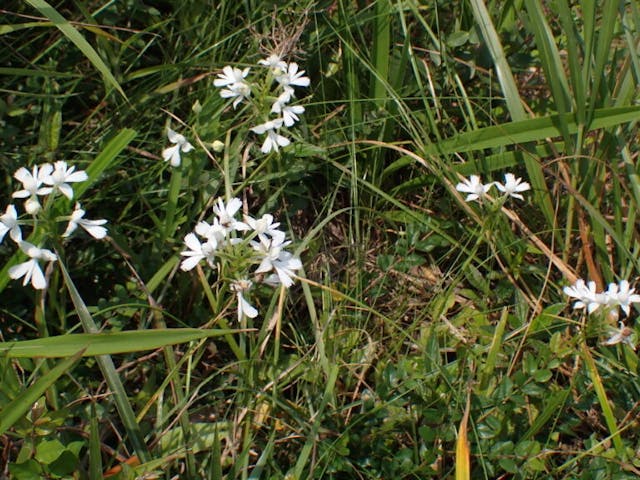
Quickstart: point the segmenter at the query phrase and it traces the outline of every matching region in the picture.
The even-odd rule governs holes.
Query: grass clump
[[[637,448],[637,235],[638,7],[632,2],[436,2],[428,6],[412,2],[258,2],[105,3],[28,1],[5,5],[0,37],[7,54],[0,71],[4,80],[0,98],[1,148],[0,285],[0,431],[3,475],[13,478],[633,478],[638,475]]]

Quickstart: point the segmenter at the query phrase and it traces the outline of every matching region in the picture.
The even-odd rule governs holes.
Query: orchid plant
[[[291,244],[271,214],[265,214],[259,219],[244,214],[242,221],[237,218],[243,202],[238,198],[233,198],[226,202],[219,197],[213,205],[214,216],[210,223],[204,220],[196,224],[194,231],[184,237],[185,250],[181,251],[182,261],[180,267],[183,271],[190,271],[203,261],[220,275],[227,271],[226,265],[231,267],[235,278],[230,283],[230,288],[237,296],[239,322],[245,317],[254,318],[258,316],[258,311],[247,299],[247,293],[255,283],[262,283],[274,287],[281,285],[286,288],[293,286],[296,271],[302,268],[301,260],[285,249]]]
[[[290,104],[295,98],[296,88],[304,88],[310,86],[310,80],[295,62],[287,63],[278,55],[273,54],[258,62],[265,74],[261,77],[249,79],[250,67],[241,69],[229,66],[225,66],[214,82],[214,86],[221,88],[220,97],[233,99],[232,105],[235,110],[241,103],[250,101],[254,108],[253,121],[260,119],[250,130],[259,135],[266,135],[261,147],[261,152],[267,154],[273,151],[278,152],[280,148],[288,146],[292,141],[282,133],[283,127],[290,128],[300,120],[300,116],[306,109],[301,105]],[[259,92],[256,99],[252,97],[252,91]]]
[[[31,219],[21,218],[15,205],[9,203],[4,214],[0,216],[0,243],[4,240],[6,234],[29,259],[9,268],[8,273],[11,279],[23,279],[23,285],[31,284],[34,289],[39,290],[45,289],[47,285],[46,279],[41,267],[41,263],[47,264],[58,260],[57,253],[42,246],[37,246],[23,239],[22,226],[32,226],[32,232],[37,228],[53,229],[56,222],[62,221],[67,222],[66,230],[60,236],[64,239],[69,238],[79,225],[91,236],[97,240],[107,236],[106,220],[89,220],[83,218],[85,213],[80,204],[76,202],[74,211],[68,216],[51,218],[53,201],[58,193],[70,200],[75,196],[71,184],[85,181],[89,178],[84,170],[76,170],[76,166],[70,166],[64,161],[57,161],[53,165],[49,163],[33,166],[31,171],[24,167],[19,168],[14,174],[14,178],[22,184],[22,188],[13,192],[12,198],[24,199],[24,211]],[[42,238],[49,239],[59,236],[59,231],[46,231]]]
[[[610,283],[605,291],[599,292],[594,281],[585,282],[583,279],[579,279],[572,285],[564,287],[563,291],[569,298],[576,299],[572,307],[578,310],[585,309],[589,315],[600,311],[606,319],[618,322],[618,328],[609,328],[612,332],[611,337],[604,342],[605,345],[613,345],[617,343],[626,343],[635,349],[635,335],[632,329],[626,326],[624,322],[619,319],[620,309],[628,317],[630,316],[632,303],[640,303],[640,294],[635,293],[635,288],[631,288],[628,280],[623,280],[618,283]]]
[[[511,173],[505,173],[505,183],[495,182],[491,182],[486,184],[482,183],[479,175],[473,175],[456,185],[456,190],[468,194],[464,201],[481,201],[487,197],[489,191],[494,186],[502,193],[504,199],[511,197],[521,200],[525,200],[521,193],[530,190],[530,184],[521,180],[521,178],[517,178]]]

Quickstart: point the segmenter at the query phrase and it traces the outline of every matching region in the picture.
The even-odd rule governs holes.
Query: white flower
[[[496,187],[507,196],[509,196],[523,200],[525,198],[518,192],[522,192],[530,190],[530,184],[527,182],[522,182],[521,178],[516,179],[514,175],[510,173],[506,173],[504,179],[505,177],[505,183],[503,184],[499,182],[495,183]]]
[[[476,175],[471,175],[470,179],[465,179],[465,181],[457,184],[455,189],[461,192],[468,193],[466,200],[467,202],[477,200],[485,196],[490,189],[494,183],[484,184],[480,183],[480,177]]]
[[[305,71],[298,71],[298,67],[297,63],[293,62],[288,65],[284,72],[276,77],[277,82],[282,86],[284,90],[293,94],[294,91],[292,86],[307,87],[310,85],[310,79],[304,75]]]
[[[53,169],[52,164],[46,163],[39,167],[35,165],[30,173],[24,166],[20,168],[14,173],[14,177],[23,184],[23,190],[16,191],[12,195],[13,198],[28,198],[25,202],[25,210],[30,214],[34,215],[40,210],[41,206],[36,195],[46,195],[52,190],[47,187],[40,188],[43,182],[49,176]]]
[[[194,268],[198,264],[200,260],[205,259],[210,266],[213,267],[214,263],[215,252],[217,245],[214,238],[209,239],[204,243],[200,242],[195,234],[189,233],[184,238],[184,242],[188,249],[180,253],[180,255],[186,257],[182,262],[180,266],[181,270],[188,271]]]
[[[276,239],[271,239],[265,236],[260,236],[258,242],[254,241],[249,242],[251,246],[258,254],[258,257],[262,260],[255,273],[265,273],[273,270],[273,263],[279,256],[282,248],[283,248],[292,242],[277,241]]]
[[[21,230],[18,221],[17,216],[17,212],[13,204],[8,205],[4,214],[0,216],[0,244],[8,231],[10,236],[13,241],[19,244],[22,239]]]
[[[223,72],[218,74],[219,78],[214,80],[214,86],[219,87],[229,86],[237,83],[244,82],[244,78],[248,75],[250,69],[246,68],[242,70],[238,68],[229,66],[225,66],[223,69]]]
[[[178,167],[181,163],[180,151],[186,153],[194,149],[192,144],[186,140],[184,136],[168,128],[167,131],[167,135],[170,142],[176,145],[167,148],[162,151],[162,156],[165,162],[170,160],[170,165],[173,167]]]
[[[232,198],[225,206],[224,199],[220,196],[217,200],[217,204],[213,206],[213,212],[217,215],[220,225],[229,233],[233,231],[244,231],[249,230],[249,226],[244,223],[239,221],[234,218],[236,214],[242,206],[242,201],[236,197]]]
[[[298,115],[304,113],[305,109],[303,106],[297,105],[290,106],[282,104],[277,101],[272,106],[271,112],[274,113],[282,114],[283,121],[284,125],[288,127],[292,126],[295,122],[299,121]]]
[[[283,61],[279,55],[275,54],[271,54],[265,59],[257,61],[259,64],[266,66],[270,68],[277,74],[282,74],[282,72],[286,71],[287,67],[287,63]]]
[[[635,293],[635,288],[629,288],[629,282],[626,280],[622,280],[619,285],[614,283],[609,284],[608,288],[605,294],[608,304],[615,307],[619,306],[625,313],[628,317],[631,308],[630,304],[640,302],[640,295]]]
[[[85,211],[81,207],[79,203],[76,203],[75,208],[71,215],[68,225],[62,236],[64,238],[69,237],[76,229],[78,225],[79,225],[89,233],[93,238],[101,239],[107,236],[107,229],[101,225],[107,224],[107,220],[103,219],[97,220],[88,220],[83,218]]]
[[[302,268],[302,264],[299,258],[295,257],[289,252],[285,251],[281,251],[279,256],[272,263],[280,282],[288,289],[293,283],[292,277],[295,276],[294,271]]]
[[[49,194],[54,189],[58,189],[63,195],[69,199],[73,199],[73,190],[69,183],[81,182],[87,180],[88,176],[86,172],[82,170],[75,172],[75,166],[68,168],[66,161],[56,161],[54,164],[54,169],[52,173],[44,178],[43,179],[44,183],[51,187],[42,190]]]
[[[603,293],[596,293],[596,282],[591,281],[586,284],[583,279],[579,279],[571,286],[566,286],[563,290],[565,294],[572,298],[576,298],[577,300],[572,307],[575,309],[587,308],[588,313],[592,313],[600,307],[607,304],[607,296]]]
[[[628,344],[631,348],[635,350],[636,346],[635,345],[636,336],[634,331],[630,328],[625,326],[623,322],[619,322],[619,328],[617,329],[611,327],[612,334],[607,340],[603,342],[603,345],[611,346],[620,343],[624,343]]]
[[[218,74],[218,79],[214,80],[214,86],[219,87],[228,87],[221,90],[220,95],[223,98],[236,98],[233,103],[234,110],[244,98],[248,98],[251,94],[251,86],[244,80],[249,72],[249,67],[242,70],[238,68],[229,66],[225,66],[222,73]]]
[[[272,150],[279,151],[279,147],[284,147],[290,145],[290,140],[276,132],[283,124],[283,118],[279,118],[264,123],[250,129],[255,133],[260,134],[267,133],[267,137],[263,143],[261,150],[264,153],[268,153]]]
[[[266,234],[272,238],[276,244],[282,244],[285,239],[285,233],[278,229],[280,222],[273,222],[274,218],[271,214],[265,214],[259,219],[255,219],[247,215],[244,216],[244,221],[260,238]]]
[[[240,102],[251,95],[251,89],[249,85],[245,82],[241,82],[231,85],[229,88],[221,90],[220,95],[223,98],[235,98],[232,105],[233,105],[234,110]]]
[[[241,279],[243,280],[238,280],[231,283],[230,287],[232,291],[236,292],[237,299],[238,303],[238,321],[241,322],[243,315],[244,315],[250,318],[254,318],[258,315],[258,311],[244,298],[243,293],[249,290],[252,285],[252,281],[245,279]]]
[[[44,289],[46,286],[46,280],[38,262],[40,260],[47,262],[51,262],[57,260],[57,256],[49,250],[36,247],[30,243],[23,241],[19,244],[21,249],[31,259],[21,264],[12,266],[8,272],[11,279],[18,279],[24,276],[23,285],[25,285],[31,281],[32,286],[36,289]]]
[[[301,261],[290,253],[282,249],[292,242],[277,241],[264,236],[260,238],[260,242],[250,242],[251,245],[261,258],[261,263],[255,271],[255,273],[266,273],[275,270],[277,278],[270,276],[264,281],[272,285],[280,283],[287,288],[293,284],[292,276],[295,276],[294,271],[302,268]]]
[[[222,246],[226,238],[227,234],[227,229],[221,225],[219,218],[214,218],[213,222],[214,223],[210,224],[205,221],[201,221],[196,224],[195,232],[202,237],[208,240],[213,240],[218,246]]]

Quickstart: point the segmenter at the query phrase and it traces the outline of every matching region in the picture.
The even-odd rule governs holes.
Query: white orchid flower
[[[185,137],[169,128],[167,130],[167,134],[169,141],[175,145],[167,148],[162,151],[162,156],[165,161],[170,161],[170,165],[173,167],[178,167],[181,163],[181,157],[180,152],[186,153],[194,149],[193,145],[187,141]]]
[[[15,280],[24,277],[23,286],[30,282],[34,288],[40,290],[46,288],[46,280],[39,264],[39,261],[50,262],[57,260],[57,256],[49,250],[39,248],[28,242],[22,241],[19,246],[25,254],[30,257],[30,260],[13,266],[8,270],[9,277]]]
[[[456,185],[456,190],[468,194],[465,200],[468,202],[471,201],[478,200],[485,196],[493,185],[494,183],[482,184],[479,176],[475,175],[471,175],[469,179],[465,179],[465,181],[461,182]]]
[[[68,225],[62,236],[64,238],[68,237],[76,230],[78,225],[79,225],[91,235],[94,239],[103,239],[107,234],[107,229],[102,226],[108,222],[104,219],[96,220],[92,220],[84,219],[85,210],[82,209],[79,203],[76,203],[75,208],[71,215]]]
[[[522,182],[521,178],[516,179],[514,175],[510,173],[506,173],[504,179],[505,177],[505,183],[496,182],[495,185],[497,188],[507,196],[510,196],[524,201],[524,197],[519,193],[530,190],[531,189],[529,182]]]
[[[18,221],[16,207],[11,204],[7,206],[4,214],[0,216],[0,244],[8,231],[8,233],[13,241],[19,244],[22,239],[22,233]]]
[[[75,171],[75,166],[68,167],[66,161],[56,161],[54,164],[54,168],[50,175],[46,176],[43,180],[44,183],[50,186],[43,189],[46,193],[50,193],[55,189],[59,190],[63,195],[69,199],[73,199],[73,190],[69,183],[73,183],[85,181],[89,178],[86,172],[82,170]]]
[[[23,166],[14,173],[14,177],[23,184],[23,189],[17,191],[12,194],[12,198],[26,198],[25,205],[25,209],[29,214],[34,215],[40,210],[41,206],[37,198],[38,195],[46,195],[52,190],[48,187],[41,187],[42,184],[49,176],[53,170],[53,165],[46,163],[40,166],[34,166],[31,172]]]

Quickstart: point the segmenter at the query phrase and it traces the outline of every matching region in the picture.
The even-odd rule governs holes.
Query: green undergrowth
[[[87,172],[88,180],[74,185],[74,200],[59,196],[43,206],[48,218],[22,234],[37,247],[51,241],[59,259],[45,267],[46,288],[36,290],[8,275],[25,257],[6,233],[0,247],[0,475],[8,478],[415,479],[433,478],[630,479],[640,475],[637,413],[639,395],[636,310],[577,310],[562,289],[582,278],[600,292],[626,279],[635,288],[638,275],[638,101],[640,9],[634,1],[352,1],[86,2],[14,0],[0,8],[0,41],[5,54],[0,64],[0,211],[13,204],[24,213],[15,171],[62,160]],[[243,214],[272,214],[293,243],[287,247],[302,262],[290,289],[259,284],[266,274],[256,274],[250,300],[260,314],[238,320],[238,294],[230,289],[248,260],[235,250],[214,269],[203,262],[184,272],[185,236],[210,216],[218,197],[241,199]],[[250,129],[274,116],[259,106],[273,100],[269,82],[234,107],[213,84],[225,66],[252,69],[246,80],[258,83],[259,61],[276,52],[306,72],[311,85],[295,89],[295,103],[306,108],[298,123],[284,131],[292,144],[264,154],[264,135]],[[469,202],[456,186],[472,175],[501,183],[508,172],[531,184],[520,200],[491,189],[489,198]],[[90,219],[107,219],[108,237],[96,241],[81,229],[65,241],[49,225],[67,216],[78,200]],[[193,145],[175,169],[161,157],[168,145],[167,127],[180,133]]]

